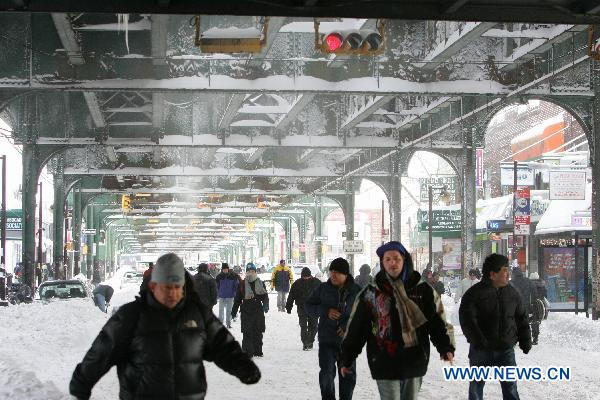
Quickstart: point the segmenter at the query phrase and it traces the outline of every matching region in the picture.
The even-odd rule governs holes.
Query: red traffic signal
[[[360,30],[362,31],[340,32],[330,32],[322,37],[321,50],[327,53],[346,54],[377,54],[383,52],[383,37],[380,32],[369,30]]]

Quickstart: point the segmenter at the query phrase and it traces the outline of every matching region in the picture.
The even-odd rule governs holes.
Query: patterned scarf
[[[245,294],[244,299],[253,299],[255,295],[261,295],[267,293],[261,280],[255,275],[251,277],[247,275],[245,280]],[[250,284],[252,281],[254,284],[254,291]]]
[[[399,315],[402,331],[402,336],[405,348],[416,346],[418,343],[418,339],[416,329],[425,324],[427,320],[418,306],[418,305],[407,296],[402,279],[398,279],[394,280],[390,278],[388,274],[385,274],[392,287],[394,297],[397,310]]]

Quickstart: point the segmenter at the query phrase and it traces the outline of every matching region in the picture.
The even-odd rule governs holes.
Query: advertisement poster
[[[550,171],[549,175],[550,177],[550,191],[549,196],[551,200],[585,200],[586,178],[586,171]]]
[[[461,269],[461,238],[444,238],[442,246],[442,253],[443,269],[450,270]]]
[[[514,235],[530,235],[531,212],[530,203],[531,200],[529,187],[518,187],[515,193],[514,226]]]

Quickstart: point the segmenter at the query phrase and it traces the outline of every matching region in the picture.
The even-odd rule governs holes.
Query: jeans
[[[417,400],[419,391],[422,383],[422,377],[417,377],[401,380],[376,380],[381,400]]]
[[[307,314],[303,306],[297,308],[300,328],[301,334],[301,340],[304,345],[312,345],[315,339],[316,329],[317,331],[318,318]]]
[[[339,365],[337,365],[337,359],[339,354],[339,350],[337,346],[325,345],[320,344],[318,357],[320,370],[319,375],[319,383],[321,392],[322,400],[335,400],[335,384],[336,370],[339,370]],[[351,366],[353,372],[345,377],[339,376],[339,400],[352,400],[353,392],[356,382],[356,361]]]
[[[233,304],[233,298],[220,298],[218,299],[219,309],[219,313],[218,317],[222,324],[223,323],[224,315],[223,315],[225,312],[226,323],[227,327],[231,327],[231,312]]]
[[[287,298],[287,292],[279,291],[277,293],[277,303],[278,311],[285,311],[286,302]]]
[[[469,349],[469,356],[470,366],[516,366],[514,348],[503,350],[499,350],[475,349],[472,344]],[[517,382],[500,381],[503,396],[503,400],[519,400],[519,396],[517,390]],[[482,400],[485,381],[470,381],[468,399],[471,400]]]
[[[106,313],[107,312],[107,308],[105,298],[105,296],[99,293],[98,293],[94,295],[95,304],[101,311]]]

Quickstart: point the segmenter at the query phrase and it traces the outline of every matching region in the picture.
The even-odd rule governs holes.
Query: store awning
[[[591,182],[586,185],[585,200],[551,200],[548,207],[538,223],[535,232],[536,235],[541,235],[577,231],[591,231],[592,227],[591,211],[592,197],[592,187]]]
[[[477,201],[476,208],[476,229],[479,231],[483,231],[487,230],[487,220],[505,220],[510,216],[513,203],[513,196],[511,194],[505,196],[487,199],[481,199]]]

